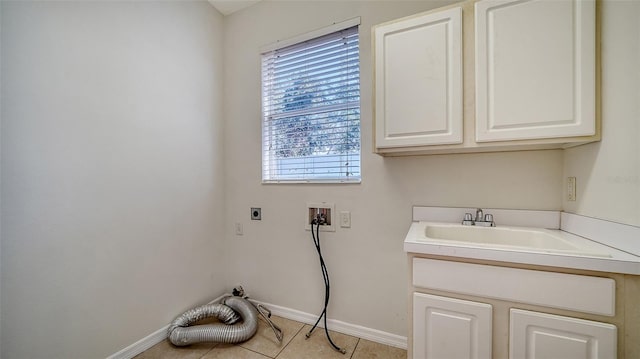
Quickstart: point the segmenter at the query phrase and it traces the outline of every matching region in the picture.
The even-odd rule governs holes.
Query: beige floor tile
[[[320,358],[325,359],[341,359],[350,358],[358,342],[358,338],[343,334],[330,331],[331,337],[334,343],[348,352],[343,354],[334,350],[331,346],[327,339],[323,328],[317,328],[309,339],[306,339],[306,335],[312,326],[306,324],[277,357],[279,359],[316,359]]]
[[[393,347],[377,343],[362,339],[360,339],[353,355],[352,359],[407,359],[407,352],[406,350]]]
[[[237,345],[220,344],[207,353],[202,359],[265,359],[270,358],[263,355],[241,347]]]
[[[135,357],[135,359],[172,359],[176,358],[185,359],[199,359],[216,346],[216,343],[203,343],[182,347],[173,346],[168,340],[164,340],[151,348]]]
[[[283,331],[283,339],[282,343],[279,343],[271,327],[262,319],[259,320],[259,327],[257,333],[248,341],[240,344],[241,347],[260,353],[273,358],[291,341],[304,325],[303,323],[298,322],[275,316],[271,316],[271,320]]]

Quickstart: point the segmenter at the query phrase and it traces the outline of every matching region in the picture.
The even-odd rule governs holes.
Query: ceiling
[[[261,0],[208,0],[219,12],[226,16],[232,13],[240,10],[259,2]]]

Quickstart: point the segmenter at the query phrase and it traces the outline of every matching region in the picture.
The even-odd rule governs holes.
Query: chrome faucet
[[[494,227],[495,225],[492,214],[485,214],[481,208],[476,209],[476,215],[474,220],[471,213],[465,213],[462,224],[463,225],[474,226],[472,225],[487,227]]]
[[[476,211],[475,222],[482,221],[483,221],[484,217],[482,208],[481,210],[479,207]]]

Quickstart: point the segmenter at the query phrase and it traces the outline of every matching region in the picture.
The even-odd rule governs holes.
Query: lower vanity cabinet
[[[624,336],[626,329],[623,325],[619,330],[613,323],[623,323],[624,313],[616,313],[616,281],[611,278],[527,269],[413,257],[412,262],[411,289],[410,296],[412,316],[410,355],[412,359],[438,359],[442,358],[471,359],[509,358],[514,359],[609,359],[618,357],[618,336]]]
[[[492,358],[493,307],[489,304],[415,292],[413,292],[413,359],[439,359],[444,358],[467,359],[479,359]],[[547,359],[551,358],[574,359],[609,359],[617,357],[617,329],[615,325],[570,317],[511,308],[509,315],[509,359]]]
[[[413,358],[455,358],[459,359],[470,358],[491,358],[492,332],[492,306],[488,304],[426,294],[420,293],[413,293]]]
[[[593,359],[616,358],[617,352],[617,329],[615,325],[593,321],[516,309],[510,309],[509,349],[509,359],[531,359],[552,358],[575,359]]]

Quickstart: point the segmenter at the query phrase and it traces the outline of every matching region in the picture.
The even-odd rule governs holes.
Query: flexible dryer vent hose
[[[172,344],[179,346],[184,346],[196,343],[205,342],[213,342],[233,344],[245,341],[249,339],[256,333],[258,326],[258,313],[255,307],[246,299],[239,297],[227,297],[223,299],[222,304],[211,304],[205,305],[189,310],[174,320],[170,325],[168,331],[168,337]],[[192,324],[198,321],[210,317],[215,317],[224,323],[190,326]],[[241,324],[229,325],[236,323],[241,318],[243,322]]]

